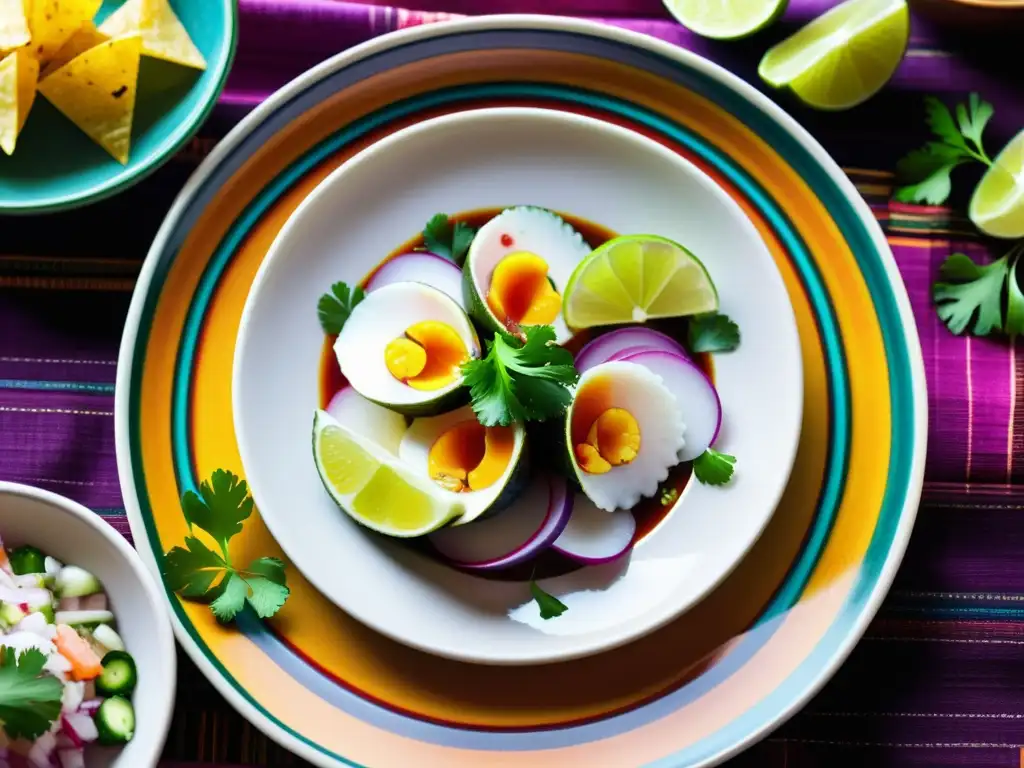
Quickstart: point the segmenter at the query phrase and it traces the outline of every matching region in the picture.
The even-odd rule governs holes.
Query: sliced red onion
[[[98,734],[96,724],[91,716],[82,712],[63,713],[62,720],[64,731],[76,742],[76,746],[80,746],[97,740]]]
[[[44,733],[36,739],[28,753],[27,757],[29,762],[38,768],[49,768],[51,765],[51,758],[56,748],[57,741],[54,733],[49,731]]]
[[[408,428],[405,417],[365,398],[349,385],[336,392],[325,410],[342,425],[363,436],[372,439],[384,448],[397,456],[402,439]]]
[[[693,460],[713,444],[720,430],[722,418],[722,406],[714,385],[703,371],[683,356],[663,351],[644,351],[625,356],[623,361],[641,365],[662,378],[665,385],[673,394],[681,410],[683,421],[686,426],[685,444],[679,455],[680,462]]]
[[[628,327],[602,334],[585,345],[575,357],[575,366],[581,374],[588,369],[613,359],[621,359],[621,353],[625,350],[661,350],[674,353],[688,359],[688,353],[682,345],[670,336],[647,327]]]
[[[0,568],[0,587],[6,587],[10,589],[14,589],[18,586],[15,581],[15,577],[12,572],[7,569]],[[0,546],[2,546],[2,542],[0,542]]]
[[[425,251],[415,251],[394,257],[386,262],[376,271],[366,287],[368,292],[398,282],[420,282],[435,288],[446,294],[456,301],[463,309],[468,311],[464,300],[462,270],[452,261],[440,255]]]
[[[95,715],[103,701],[103,698],[87,698],[80,706],[80,711],[90,716]]]
[[[79,610],[90,610],[103,611],[108,610],[109,606],[107,597],[105,593],[100,592],[81,598]],[[66,610],[62,608],[59,610]]]
[[[27,574],[15,575],[13,578],[15,585],[20,588],[44,588],[44,574],[35,573]]]
[[[39,612],[28,614],[15,625],[15,630],[27,632],[48,640],[52,640],[56,633],[56,628],[47,622],[45,616]]]
[[[430,535],[429,539],[441,555],[463,568],[479,570],[494,570],[509,567],[527,561],[547,548],[562,532],[571,514],[573,499],[565,479],[554,475],[534,478],[524,492],[510,507],[492,517],[460,526],[443,529]]]
[[[61,749],[57,752],[61,768],[86,768],[84,749],[80,748],[70,748],[68,749]]]
[[[631,548],[636,529],[636,522],[632,513],[624,510],[609,512],[600,509],[582,493],[577,493],[574,498],[572,513],[566,527],[550,548],[578,562],[589,565],[596,565],[612,561],[626,554]]]

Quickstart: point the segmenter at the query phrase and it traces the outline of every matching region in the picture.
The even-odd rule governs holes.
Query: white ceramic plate
[[[291,560],[319,590],[360,621],[399,641],[442,656],[482,663],[511,664],[550,662],[598,652],[643,636],[689,608],[727,575],[764,529],[785,487],[795,455],[801,421],[803,375],[797,330],[784,285],[758,233],[739,208],[698,169],[652,140],[597,120],[539,108],[482,109],[427,121],[392,135],[341,166],[301,205],[280,234],[256,277],[243,315],[234,369],[235,426],[247,479],[264,520]],[[318,405],[318,368],[323,337],[315,313],[317,299],[334,281],[358,282],[390,251],[417,232],[436,211],[453,212],[526,203],[571,213],[623,233],[656,233],[683,243],[703,259],[717,285],[723,310],[739,324],[744,339],[736,352],[715,357],[716,379],[726,416],[717,448],[739,457],[734,481],[720,489],[691,482],[670,516],[624,560],[545,581],[541,584],[570,608],[556,620],[542,621],[523,583],[501,583],[463,574],[359,527],[334,505],[319,482],[310,451],[312,413]]]

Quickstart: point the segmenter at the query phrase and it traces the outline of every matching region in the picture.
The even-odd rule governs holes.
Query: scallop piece
[[[480,355],[479,340],[467,315],[454,300],[438,289],[417,282],[397,282],[372,291],[355,307],[335,342],[334,349],[342,373],[354,389],[365,398],[403,414],[414,416],[442,412],[458,405],[466,398],[462,386],[461,364]]]
[[[557,343],[566,343],[573,335],[562,318],[562,292],[577,264],[591,252],[591,247],[574,228],[553,212],[538,207],[520,206],[507,209],[489,221],[477,232],[468,251],[464,271],[471,310],[479,322],[495,330],[524,325],[553,325]]]
[[[461,525],[506,508],[515,501],[524,488],[528,473],[527,468],[525,430],[522,424],[488,427],[481,425],[470,406],[438,416],[421,418],[413,421],[401,440],[398,455],[414,472],[430,479],[446,491],[460,497],[466,511],[453,525]]]
[[[661,377],[642,366],[630,362],[616,361],[594,366],[581,376],[566,418],[566,438],[570,460],[582,490],[597,507],[607,511],[632,508],[643,497],[654,495],[672,467],[679,463],[678,456],[685,444],[685,426],[678,403]]]

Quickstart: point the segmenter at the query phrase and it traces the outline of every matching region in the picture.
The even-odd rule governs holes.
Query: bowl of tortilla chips
[[[224,85],[235,50],[237,23],[235,0],[0,0],[0,214],[23,214],[67,209],[108,197],[139,181],[166,161],[193,136],[214,105]]]

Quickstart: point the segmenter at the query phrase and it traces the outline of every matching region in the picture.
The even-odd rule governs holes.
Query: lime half
[[[326,489],[337,504],[358,523],[385,535],[406,538],[429,534],[465,512],[461,502],[451,499],[427,479],[416,476],[407,466],[369,439],[360,436],[340,424],[324,411],[317,411],[314,419],[313,434],[313,451],[317,470]]]
[[[976,187],[969,204],[969,218],[983,232],[989,235],[1002,238],[1015,238],[1024,237],[1024,129],[1009,142],[999,154]]]
[[[566,323],[571,327],[579,329],[624,323],[639,323],[652,319],[682,316],[718,310],[718,295],[710,276],[701,261],[681,245],[665,238],[647,235],[619,237],[609,241],[594,251],[578,265],[570,277],[563,296],[563,306]]]
[[[909,38],[909,15],[906,0],[846,0],[767,51],[759,66],[759,74],[766,83],[777,88],[788,87],[804,102],[815,108],[837,110],[852,107],[868,99],[884,86],[902,60]]]
[[[695,33],[705,37],[717,39],[738,39],[752,34],[768,26],[785,10],[788,0],[663,0],[666,7],[681,24]]]

